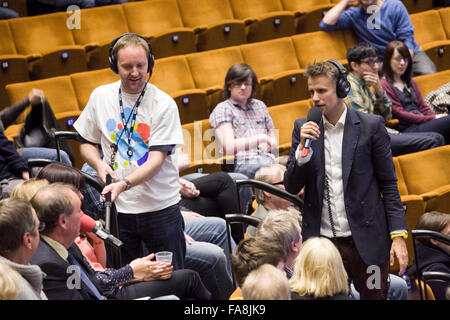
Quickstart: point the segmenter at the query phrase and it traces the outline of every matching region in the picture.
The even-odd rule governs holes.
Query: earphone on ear
[[[335,66],[338,70],[339,71],[339,75],[336,84],[336,92],[338,97],[341,98],[345,98],[348,94],[351,88],[351,86],[347,78],[346,73],[347,75],[347,71],[345,68],[342,64],[335,60],[327,60],[327,62],[329,62]]]

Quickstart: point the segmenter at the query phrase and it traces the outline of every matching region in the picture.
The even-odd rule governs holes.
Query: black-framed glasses
[[[274,186],[278,185],[282,185],[285,183],[282,181],[278,181],[280,182],[272,183],[270,184]]]
[[[377,63],[380,63],[380,60],[377,58],[369,58],[371,59],[361,60],[361,63],[363,63],[367,64],[372,67]]]

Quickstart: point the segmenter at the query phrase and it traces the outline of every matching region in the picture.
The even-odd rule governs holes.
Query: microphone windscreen
[[[308,112],[307,117],[307,121],[312,121],[318,124],[321,122],[322,118],[322,112],[321,108],[314,106],[316,107],[312,107]]]
[[[96,226],[95,222],[96,221],[86,214],[83,214],[80,219],[80,230],[84,232],[92,232],[95,226]]]

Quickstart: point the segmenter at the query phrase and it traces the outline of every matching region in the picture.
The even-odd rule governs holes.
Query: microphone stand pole
[[[105,230],[109,232],[110,232],[111,211],[112,204],[111,201],[111,192],[108,192],[105,196]],[[106,176],[106,185],[107,185],[111,184],[112,180],[111,176],[112,175],[108,174]]]

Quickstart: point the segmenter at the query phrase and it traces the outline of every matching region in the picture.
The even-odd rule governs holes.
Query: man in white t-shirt
[[[178,204],[180,199],[176,148],[184,144],[177,106],[173,99],[146,80],[147,72],[150,78],[154,60],[149,43],[141,36],[134,34],[124,34],[111,42],[110,55],[111,69],[120,75],[120,81],[98,87],[92,93],[87,105],[73,126],[85,141],[81,144],[80,151],[83,157],[97,172],[101,180],[105,182],[107,173],[113,177],[113,182],[104,188],[102,196],[111,191],[111,200],[115,202],[118,213],[120,239],[125,243],[122,255],[124,264],[140,256],[140,245],[143,241],[150,253],[165,250],[173,252],[173,264],[175,269],[182,268],[186,248],[183,232],[183,221]],[[100,144],[104,155],[103,161],[95,144]]]

